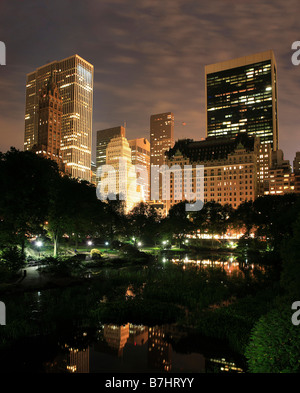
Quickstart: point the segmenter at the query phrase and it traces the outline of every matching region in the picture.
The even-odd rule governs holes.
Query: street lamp
[[[39,250],[39,259],[41,255],[40,250],[43,245],[43,242],[41,240],[37,240],[36,243],[35,243]]]
[[[90,240],[87,242],[88,246],[92,246],[92,244],[93,244],[91,240]]]
[[[41,240],[37,240],[39,241],[36,241],[36,246],[39,248],[43,246],[43,242]]]
[[[143,243],[139,242],[137,243],[138,247],[141,247],[143,245],[141,244]]]

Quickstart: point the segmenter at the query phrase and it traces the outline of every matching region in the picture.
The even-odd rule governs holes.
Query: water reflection
[[[105,324],[99,327],[94,343],[83,348],[70,347],[67,343],[60,347],[60,352],[53,361],[45,364],[45,372],[92,373],[119,372],[163,372],[167,373],[178,372],[194,372],[198,373],[213,372],[243,372],[243,370],[236,362],[230,354],[225,354],[220,347],[220,356],[217,351],[210,356],[204,353],[200,353],[199,348],[191,349],[193,345],[192,340],[190,344],[191,348],[186,348],[187,333],[173,325],[155,326],[150,327],[128,323],[123,325]],[[186,349],[182,350],[182,344]]]
[[[162,253],[159,258],[159,260],[163,265],[169,262],[179,265],[186,269],[186,266],[197,266],[201,270],[210,267],[222,268],[222,270],[229,274],[250,271],[254,269],[264,270],[262,266],[257,263],[254,263],[247,258],[242,258],[233,254],[217,256],[208,258],[201,256],[196,255],[189,253],[174,254],[170,253]]]

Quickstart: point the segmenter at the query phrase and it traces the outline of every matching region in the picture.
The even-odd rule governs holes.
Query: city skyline
[[[95,66],[93,133],[93,160],[95,156],[95,139],[97,130],[120,126],[126,121],[129,139],[149,137],[149,117],[154,113],[173,112],[175,117],[175,140],[186,137],[198,140],[206,137],[205,122],[205,93],[204,89],[205,65],[211,64],[272,49],[277,60],[278,82],[279,148],[283,150],[286,159],[293,160],[297,149],[297,88],[300,83],[299,76],[300,68],[291,63],[291,44],[298,39],[296,14],[291,7],[285,8],[278,2],[264,2],[236,5],[234,9],[220,1],[218,7],[206,4],[203,10],[198,1],[187,4],[181,0],[160,4],[144,0],[129,7],[119,0],[101,2],[97,4],[88,1],[84,10],[75,4],[69,17],[66,12],[69,3],[60,4],[61,15],[55,14],[56,2],[35,8],[35,19],[39,19],[39,37],[34,41],[37,30],[29,30],[14,12],[15,1],[2,4],[1,40],[7,45],[7,65],[0,68],[0,81],[2,85],[0,100],[1,119],[0,123],[1,135],[0,151],[6,151],[12,146],[23,150],[24,124],[25,80],[26,74],[50,61],[78,54]],[[26,6],[18,6],[22,19],[30,22],[30,10],[34,9],[36,3],[28,1]],[[67,28],[77,25],[75,37],[69,37]],[[51,26],[52,18],[57,18],[54,31]]]

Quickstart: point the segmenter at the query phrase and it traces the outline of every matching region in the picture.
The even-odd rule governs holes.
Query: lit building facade
[[[59,169],[63,171],[62,158],[60,148],[61,140],[61,136],[62,106],[62,100],[60,96],[59,91],[55,83],[50,78],[46,85],[43,87],[39,96],[38,107],[38,126],[37,143],[33,146],[32,151],[41,156],[55,161],[58,165]]]
[[[261,143],[266,144],[270,144],[272,150],[278,150],[278,127],[277,94],[277,68],[274,54],[272,50],[207,66],[205,68],[206,121],[206,133],[207,137],[233,137],[238,133],[244,132],[251,136],[255,135],[260,138]]]
[[[299,192],[300,190],[300,176],[296,169],[293,173],[289,160],[284,159],[283,150],[277,150],[276,152],[272,152],[272,158],[271,167],[269,171],[269,176],[265,184],[264,191],[264,195],[283,195],[283,194]],[[295,166],[295,160],[294,162],[294,168]]]
[[[109,194],[114,194],[117,199],[117,195],[122,200],[124,200],[125,208],[125,212],[127,213],[132,210],[135,205],[143,200],[142,198],[142,194],[138,188],[136,171],[131,158],[131,149],[126,138],[122,136],[111,139],[107,146],[106,155],[106,167],[99,177],[99,184],[100,194],[109,198]]]
[[[140,168],[140,172],[137,179],[139,188],[142,194],[143,201],[150,201],[150,145],[149,141],[145,138],[139,138],[137,139],[129,140],[128,142],[131,149],[131,154],[132,164]]]
[[[270,144],[260,144],[259,153],[257,159],[257,167],[258,189],[258,196],[260,196],[264,195],[264,191],[268,183],[269,176],[269,172],[272,164],[272,152]]]
[[[229,138],[208,138],[202,141],[184,140],[179,140],[169,152],[167,162],[170,168],[175,165],[181,168],[182,178],[180,182],[176,181],[176,175],[170,172],[170,188],[169,201],[165,202],[167,206],[167,210],[175,204],[186,200],[187,191],[189,190],[190,195],[197,193],[197,187],[199,188],[199,181],[204,182],[204,193],[203,191],[204,202],[213,201],[217,202],[223,205],[228,204],[236,209],[242,202],[253,200],[258,196],[258,171],[257,162],[259,154],[260,145],[259,138],[253,137],[249,137],[244,134],[240,134],[235,139]],[[185,179],[183,170],[185,165],[192,165],[192,174],[189,179]],[[204,173],[203,178],[197,179],[196,165],[204,165]]]
[[[111,348],[115,349],[120,357],[123,355],[123,350],[126,344],[129,337],[130,332],[129,331],[129,323],[119,326],[112,324],[105,324],[104,326],[104,330],[103,334],[106,341]]]
[[[117,137],[125,137],[125,127],[119,126],[118,127],[108,128],[110,129],[105,129],[97,131],[96,148],[96,164],[97,168],[102,165],[106,165],[106,151],[108,143],[110,142],[112,138]]]
[[[155,165],[161,166],[165,164],[165,154],[168,150],[174,146],[174,116],[172,112],[160,113],[162,114],[151,115],[150,120],[150,171],[152,166]],[[151,178],[151,171],[150,174],[150,191],[151,187],[155,187],[160,184],[159,177],[153,176],[155,177]],[[162,191],[160,187],[158,197],[154,198],[157,200],[160,200]]]
[[[32,150],[33,146],[37,144],[38,140],[38,123],[39,125],[38,106],[39,96],[42,89],[52,76],[58,88],[62,101],[61,140],[60,146],[62,157],[66,170],[72,177],[90,181],[91,177],[92,122],[93,102],[93,89],[94,67],[89,63],[78,55],[75,55],[59,61],[55,61],[38,68],[33,72],[27,74],[26,83],[25,129],[24,142],[24,150]]]
[[[153,327],[149,327],[148,332],[148,364],[151,368],[166,372],[170,372],[172,367],[172,347],[170,343],[166,341],[165,333],[165,329],[157,326]]]

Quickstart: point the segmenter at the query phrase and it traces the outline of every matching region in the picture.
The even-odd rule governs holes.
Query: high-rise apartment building
[[[148,201],[150,198],[150,145],[149,141],[145,138],[136,138],[138,139],[129,140],[128,142],[131,149],[131,154],[132,164],[135,165],[138,171],[138,175],[137,182],[143,197],[143,200]]]
[[[160,200],[162,196],[162,191],[160,177],[156,176],[151,177],[151,166],[156,165],[161,166],[165,164],[166,160],[165,154],[168,150],[174,146],[174,116],[172,112],[160,113],[162,114],[151,115],[150,120],[150,185],[150,189],[159,187],[159,195],[153,198]]]
[[[78,55],[74,55],[65,59],[58,61],[54,61],[38,68],[27,75],[26,82],[25,134],[24,139],[24,150],[31,150],[38,141],[38,126],[39,122],[38,109],[38,104],[40,93],[44,85],[52,77],[58,88],[62,101],[61,140],[60,146],[62,157],[66,170],[72,177],[90,181],[91,175],[92,122],[93,100],[93,85],[94,67]]]
[[[125,127],[119,126],[118,127],[108,128],[110,129],[105,129],[97,131],[96,150],[96,164],[97,168],[102,165],[106,165],[106,151],[108,143],[110,142],[112,138],[117,137],[124,137],[125,139]]]
[[[274,54],[272,50],[206,66],[205,71],[206,118],[206,133],[207,137],[233,137],[238,133],[246,132],[249,136],[255,135],[260,138],[261,143],[270,144],[273,151],[278,149],[277,77],[277,68]]]

